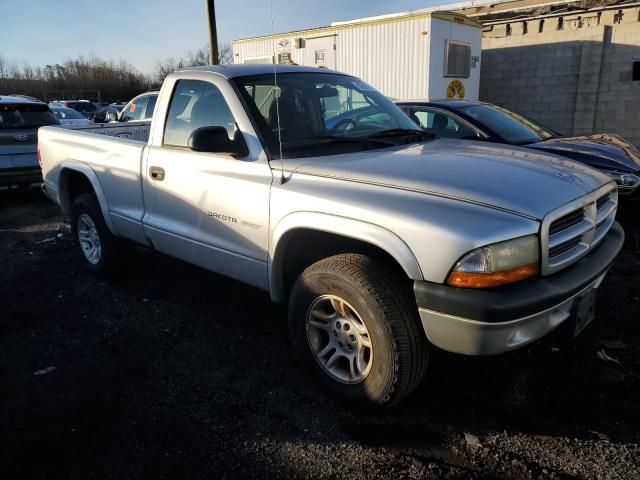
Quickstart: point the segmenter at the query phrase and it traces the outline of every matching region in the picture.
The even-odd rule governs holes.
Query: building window
[[[506,36],[511,36],[512,32],[512,29],[510,24],[506,24]]]
[[[528,25],[526,21],[523,21],[522,24],[522,34],[524,35],[528,33]]]
[[[538,31],[539,33],[543,32],[544,26],[544,19],[541,19],[539,22],[539,26]]]
[[[614,23],[617,24],[621,23],[624,14],[622,10],[620,8],[616,14],[614,14]]]
[[[272,56],[266,56],[264,57],[259,57],[247,58],[243,60],[244,65],[245,64],[273,64],[274,62],[274,57]]]
[[[291,53],[289,52],[283,52],[278,54],[278,63],[281,64],[291,64],[292,60],[291,59]]]
[[[564,27],[564,21],[563,17],[558,17],[557,30],[562,30]]]
[[[600,25],[602,14],[602,12],[598,12],[597,15],[597,25]]]
[[[635,61],[637,62],[633,62],[632,71],[632,81],[640,81],[640,61]]]
[[[469,78],[470,74],[471,49],[469,44],[461,42],[449,40],[445,40],[445,63],[444,67],[445,77]]]

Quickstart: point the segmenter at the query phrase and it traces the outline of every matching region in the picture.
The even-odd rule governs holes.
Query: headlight
[[[632,190],[636,188],[640,185],[640,177],[634,174],[603,170],[601,172],[615,180],[618,186],[622,190]]]
[[[478,248],[466,254],[458,261],[448,279],[449,285],[468,288],[486,288],[514,282],[533,276],[538,272],[539,252],[539,244],[537,235],[531,235]]]

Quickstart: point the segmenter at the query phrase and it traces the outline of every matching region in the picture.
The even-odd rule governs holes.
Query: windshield
[[[500,107],[482,104],[473,104],[460,107],[458,109],[461,113],[465,114],[474,119],[481,125],[483,125],[492,130],[502,137],[508,143],[514,145],[522,145],[537,142],[551,138],[555,136],[554,132],[542,126],[523,116]]]
[[[277,73],[277,89],[274,85],[274,75],[268,74],[249,77],[240,77],[232,79],[243,96],[269,150],[275,154],[279,153],[278,141],[282,140],[282,153],[284,157],[319,156],[372,148],[383,148],[397,143],[378,139],[387,132],[397,135],[407,129],[407,135],[420,131],[404,113],[382,94],[357,78],[333,73]]]
[[[48,106],[41,104],[25,105],[0,105],[0,130],[11,129],[16,129],[35,128],[48,125],[57,125],[60,123],[50,111]]]
[[[76,111],[70,108],[53,108],[52,111],[57,118],[62,119],[82,119],[86,118]]]

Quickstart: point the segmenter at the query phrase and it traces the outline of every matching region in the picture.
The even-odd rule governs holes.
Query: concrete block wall
[[[599,19],[586,16],[568,16],[563,19],[563,30],[557,30],[558,22],[556,18],[546,18],[542,25],[537,21],[529,21],[525,31],[520,22],[512,23],[509,36],[505,25],[497,25],[484,34],[481,70],[480,99],[501,105],[522,113],[564,134],[579,135],[601,132],[612,132],[621,135],[640,147],[640,81],[631,81],[632,63],[640,60],[640,9],[626,9],[621,23],[613,23],[616,11],[604,11]]]

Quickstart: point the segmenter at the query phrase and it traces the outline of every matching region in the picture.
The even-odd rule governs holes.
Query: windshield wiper
[[[414,135],[418,136],[421,140],[432,139],[436,138],[436,136],[430,133],[420,129],[398,128],[383,130],[367,136],[367,138],[390,137],[397,137],[401,136]]]
[[[352,136],[332,135],[319,135],[289,142],[287,142],[287,145],[305,144],[307,143],[324,142],[355,143],[366,144],[380,146],[392,146],[396,145],[394,142],[388,141],[382,139],[372,138],[368,136],[356,137]]]

